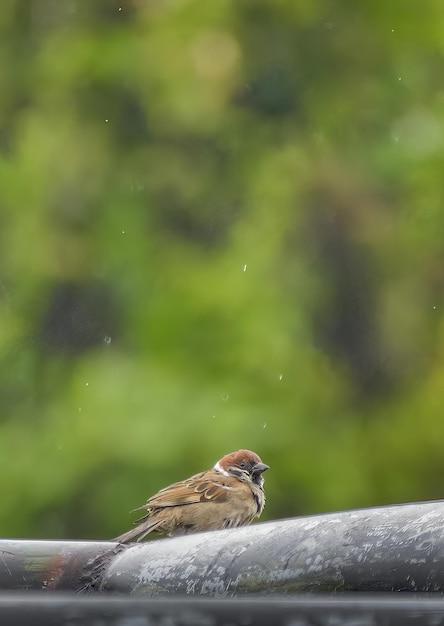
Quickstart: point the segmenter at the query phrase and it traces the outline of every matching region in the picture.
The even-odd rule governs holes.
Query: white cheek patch
[[[218,462],[214,465],[213,469],[218,472],[225,476],[228,476],[231,475],[220,466],[219,462]]]

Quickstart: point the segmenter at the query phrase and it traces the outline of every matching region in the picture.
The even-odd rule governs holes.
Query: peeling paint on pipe
[[[242,528],[192,535],[131,546],[112,561],[103,576],[100,590],[154,597],[172,594],[192,594],[208,596],[234,596],[244,594],[275,594],[303,592],[362,591],[444,591],[444,503],[440,501],[351,511],[264,523]]]

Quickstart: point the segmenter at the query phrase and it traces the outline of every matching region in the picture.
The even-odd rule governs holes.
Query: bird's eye
[[[245,461],[241,461],[239,465],[240,468],[244,468],[246,467],[246,463]]]

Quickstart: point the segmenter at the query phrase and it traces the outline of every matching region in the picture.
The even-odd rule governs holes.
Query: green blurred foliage
[[[125,530],[132,520],[128,512],[164,485],[212,465],[223,454],[243,446],[256,450],[271,467],[266,476],[267,504],[263,519],[442,496],[444,421],[441,411],[444,340],[443,314],[444,262],[444,83],[442,79],[444,7],[435,0],[370,3],[299,1],[94,0],[4,0],[0,14],[0,381],[1,535],[18,537],[109,538]]]

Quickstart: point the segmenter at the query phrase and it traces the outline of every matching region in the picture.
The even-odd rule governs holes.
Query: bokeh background
[[[0,536],[43,538],[110,538],[131,526],[131,511],[161,486],[211,466],[222,454],[244,446],[256,450],[271,467],[266,476],[267,504],[264,519],[443,496],[444,454],[444,204],[444,6],[436,0],[352,3],[346,0],[219,0],[205,3],[194,0],[4,0],[0,14]]]

